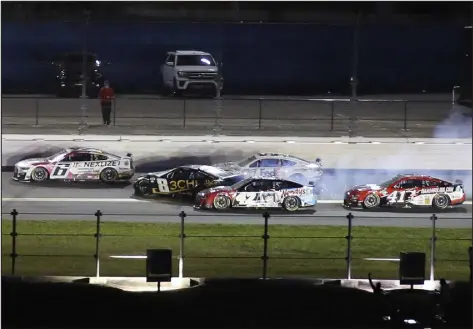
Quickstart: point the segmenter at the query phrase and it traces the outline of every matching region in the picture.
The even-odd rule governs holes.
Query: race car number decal
[[[391,203],[402,202],[406,200],[406,198],[409,199],[414,198],[412,197],[416,196],[416,191],[414,190],[404,190],[402,191],[395,191],[388,195],[386,199],[388,203]]]
[[[65,177],[67,174],[69,170],[71,164],[69,163],[63,163],[57,165],[54,170],[50,177],[52,179]]]
[[[235,205],[245,205],[251,203],[258,203],[263,204],[271,202],[276,202],[277,197],[275,193],[273,192],[242,192],[237,194],[235,198]]]
[[[157,186],[158,184],[158,188],[153,188],[153,192],[156,193],[166,193],[170,192],[170,190],[166,179],[161,178],[157,178],[156,181]],[[158,191],[155,191],[156,190]]]

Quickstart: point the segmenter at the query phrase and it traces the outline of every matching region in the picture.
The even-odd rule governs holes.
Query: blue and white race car
[[[320,158],[316,158],[313,162],[289,155],[277,153],[257,153],[238,162],[230,162],[215,164],[212,166],[224,169],[230,169],[238,171],[248,177],[259,177],[278,178],[296,182],[303,185],[307,185],[311,182],[316,185],[323,175],[322,162]]]

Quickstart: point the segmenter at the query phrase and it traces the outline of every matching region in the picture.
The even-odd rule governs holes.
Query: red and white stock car
[[[442,210],[452,206],[462,205],[466,199],[466,194],[460,181],[453,183],[440,179],[429,176],[421,175],[399,175],[381,184],[369,184],[356,186],[345,192],[343,205],[346,207],[361,207],[365,209],[371,209],[386,206],[428,207]]]
[[[124,157],[104,152],[98,149],[88,148],[67,148],[49,157],[28,159],[16,163],[14,170],[13,179],[18,181],[27,182],[44,182],[49,180],[64,181],[101,181],[107,183],[112,183],[129,179],[134,175],[135,171],[130,152]]]

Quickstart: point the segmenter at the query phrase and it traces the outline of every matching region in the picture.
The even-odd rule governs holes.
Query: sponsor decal
[[[199,186],[199,180],[172,180],[168,181],[163,178],[157,178],[156,181],[157,187],[153,188],[152,191],[154,193],[164,193],[177,192],[189,190],[193,189]],[[215,185],[215,182],[211,180],[205,180],[203,183],[205,187]],[[154,177],[149,181],[154,183]]]
[[[119,162],[114,160],[112,161],[97,161],[85,162],[83,163],[83,167],[91,168],[100,167],[107,167],[109,166],[114,167],[118,166]]]
[[[424,194],[443,193],[449,193],[454,192],[454,187],[434,187],[432,188],[425,188],[421,189],[421,193]]]
[[[282,190],[282,197],[292,196],[297,195],[302,195],[307,193],[307,191],[303,188],[296,188],[298,189],[288,190]]]

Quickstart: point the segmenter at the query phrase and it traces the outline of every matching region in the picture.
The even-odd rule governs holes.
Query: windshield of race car
[[[399,179],[401,176],[397,175],[399,176],[396,176],[387,181],[384,182],[379,185],[380,187],[385,188],[389,186]]]
[[[242,180],[231,186],[232,189],[238,189],[242,187],[253,180],[255,179],[253,178],[248,178],[243,180]]]
[[[63,150],[47,158],[49,161],[56,162],[62,160],[63,156],[65,156],[67,154],[67,150]]]
[[[251,156],[237,163],[241,167],[245,167],[252,162],[256,160],[256,158],[253,154],[253,156]]]

